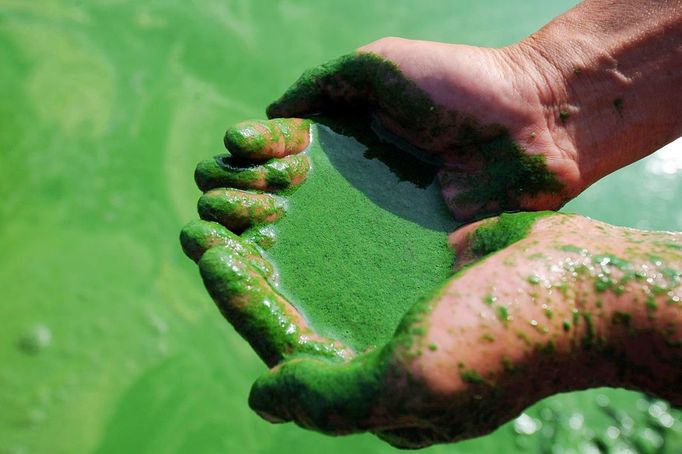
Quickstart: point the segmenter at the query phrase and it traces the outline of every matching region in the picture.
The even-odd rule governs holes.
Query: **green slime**
[[[318,125],[313,144],[308,151],[313,166],[307,181],[290,195],[287,215],[275,225],[277,241],[268,253],[281,274],[281,290],[304,314],[315,329],[325,336],[335,337],[360,351],[372,346],[380,346],[389,340],[405,312],[420,298],[433,292],[442,285],[451,273],[454,257],[447,245],[447,234],[457,226],[442,200],[437,183],[433,179],[424,189],[414,182],[402,179],[389,166],[379,159],[366,159],[372,152],[356,140],[336,133],[328,127]]]

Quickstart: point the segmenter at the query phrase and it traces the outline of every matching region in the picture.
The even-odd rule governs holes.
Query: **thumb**
[[[277,366],[258,379],[253,385],[249,398],[249,406],[266,420],[273,422],[293,421],[300,426],[330,434],[343,434],[371,429],[373,422],[372,414],[378,408],[379,392],[383,385],[384,376],[377,351],[346,362],[324,360],[323,358],[303,357],[293,358]]]

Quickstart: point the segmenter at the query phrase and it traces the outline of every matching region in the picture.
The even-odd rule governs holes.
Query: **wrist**
[[[508,52],[524,62],[524,70],[529,71],[535,82],[544,104],[548,126],[553,132],[558,145],[574,147],[585,186],[620,168],[646,156],[682,134],[682,117],[679,112],[682,95],[678,87],[682,84],[682,8],[659,3],[649,5],[652,13],[646,14],[646,8],[636,2],[625,1],[617,8],[606,8],[603,2],[588,0],[555,20],[536,33],[509,48]]]

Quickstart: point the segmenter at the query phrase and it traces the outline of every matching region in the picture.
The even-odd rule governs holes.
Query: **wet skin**
[[[258,191],[203,187],[209,192],[237,202],[208,204],[199,213],[207,220],[190,223],[180,235],[184,250],[198,264],[208,291],[231,323],[272,369],[255,383],[248,403],[263,417],[274,422],[293,421],[304,427],[332,434],[370,431],[398,447],[417,447],[487,434],[530,404],[553,393],[596,386],[618,386],[645,391],[681,405],[679,364],[682,359],[682,314],[680,280],[682,273],[682,235],[668,232],[645,232],[611,226],[579,216],[547,212],[506,214],[461,228],[450,236],[450,243],[457,253],[456,272],[432,298],[415,303],[388,344],[371,352],[355,352],[335,340],[316,335],[296,310],[277,290],[275,274],[259,248],[271,240],[262,226],[246,227],[276,221],[264,200],[275,196]],[[286,160],[272,148],[237,151],[244,159],[253,151],[261,163],[265,153]],[[299,130],[300,142],[284,153],[302,153],[310,140],[309,131]],[[276,186],[280,198],[293,188]],[[254,176],[252,188],[262,190],[260,178]],[[296,184],[304,180],[306,171],[298,170]],[[202,178],[201,163],[197,172],[197,181],[212,181]],[[243,223],[247,212],[257,221]]]

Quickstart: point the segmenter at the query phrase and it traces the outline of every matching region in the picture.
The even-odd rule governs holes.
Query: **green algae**
[[[224,137],[224,145],[233,156],[252,161],[267,160],[271,158],[282,158],[289,154],[298,152],[308,144],[310,131],[310,120],[278,118],[270,120],[253,120],[242,122],[226,130]]]
[[[588,349],[595,345],[599,340],[596,335],[596,332],[593,319],[591,313],[587,312],[583,312],[580,314],[586,325],[585,333],[583,337],[582,344],[584,348]]]
[[[285,300],[267,283],[266,277],[247,260],[237,254],[228,246],[216,246],[205,252],[198,263],[202,278],[207,289],[223,314],[234,328],[246,339],[257,354],[270,366],[276,365],[289,355],[298,354],[308,354],[326,358],[339,360],[349,357],[351,353],[336,341],[316,335],[312,330],[297,323]]]
[[[464,188],[461,194],[456,195],[451,202],[454,206],[471,204],[482,205],[489,203],[496,203],[496,211],[501,211],[519,209],[520,197],[526,194],[531,195],[545,192],[550,193],[560,193],[564,186],[552,173],[547,170],[545,157],[541,155],[531,155],[508,136],[505,132],[499,136],[482,143],[478,147],[478,156],[481,161],[481,172],[455,172],[441,175],[441,184],[452,183]]]
[[[447,246],[447,234],[457,226],[444,205],[435,180],[424,189],[411,182],[399,179],[394,171],[380,160],[367,158],[366,146],[353,139],[338,134],[325,126],[317,125],[314,143],[308,151],[313,168],[308,177],[308,181],[289,196],[288,214],[274,226],[278,240],[267,253],[280,271],[282,291],[322,335],[337,337],[360,352],[370,347],[384,344],[390,339],[403,316],[421,298],[431,297],[450,275],[454,256]]]
[[[216,188],[225,187],[240,189],[253,189],[273,191],[279,191],[291,188],[304,182],[309,166],[309,159],[304,155],[300,154],[292,155],[279,159],[273,159],[261,164],[247,164],[243,161],[236,160],[230,155],[224,154],[200,162],[195,171],[195,181],[200,190],[205,191]]]
[[[545,354],[550,355],[554,354],[556,350],[556,342],[553,340],[549,340],[545,343],[537,346],[538,351]]]
[[[535,275],[531,275],[527,277],[527,282],[533,285],[538,285],[541,283],[541,279],[539,276]]]
[[[653,296],[650,296],[646,298],[645,305],[648,313],[650,314],[654,312],[658,309],[658,306]]]
[[[269,277],[273,274],[273,268],[269,261],[263,259],[259,251],[253,245],[236,235],[220,224],[201,220],[196,220],[187,224],[182,230],[180,236],[181,245],[186,255],[196,262],[198,262],[206,251],[212,247],[221,246],[227,246],[232,252],[249,261],[262,272],[264,276]]]
[[[304,427],[322,432],[336,433],[362,430],[371,414],[375,403],[381,394],[383,380],[387,367],[384,357],[377,351],[357,357],[348,362],[330,362],[321,358],[309,357],[296,358],[265,374],[254,383],[249,396],[249,406],[267,419],[274,420],[273,416],[291,418],[299,414],[299,424]]]
[[[487,342],[491,343],[495,341],[495,337],[492,334],[488,333],[484,333],[481,337],[481,339]]]
[[[626,312],[615,310],[612,315],[612,324],[621,326],[630,327],[632,318],[631,314]]]
[[[582,254],[587,252],[586,249],[578,247],[573,245],[567,245],[561,245],[560,250],[567,252],[573,252],[577,253]]]
[[[470,369],[464,369],[460,371],[460,376],[462,380],[466,383],[473,384],[481,384],[485,383],[485,379],[479,373],[474,370]]]
[[[555,213],[550,211],[544,211],[540,212],[514,213],[504,213],[495,219],[487,221],[474,231],[471,235],[471,251],[480,256],[488,255],[504,248],[526,237],[536,220]]]
[[[240,190],[219,188],[210,190],[201,196],[197,204],[198,213],[202,219],[209,221],[216,221],[233,231],[240,233],[249,227],[265,223],[273,222],[283,217],[285,213],[287,204],[285,199],[267,194],[257,194]]]
[[[496,314],[497,312],[497,317],[505,326],[506,327],[511,319],[511,317],[508,310],[506,306],[498,306],[497,309]]]
[[[258,225],[244,231],[241,235],[241,238],[260,247],[265,250],[270,249],[274,244],[276,240],[276,235],[274,227],[270,225]]]

